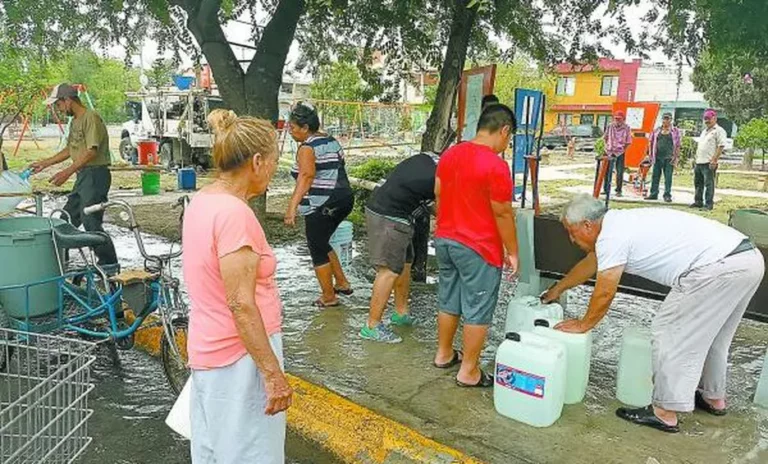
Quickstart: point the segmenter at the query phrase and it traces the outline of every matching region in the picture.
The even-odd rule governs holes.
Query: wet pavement
[[[321,310],[310,305],[317,296],[317,286],[305,245],[299,244],[275,248],[279,264],[277,276],[284,304],[284,334],[287,371],[331,390],[446,445],[491,463],[647,463],[651,457],[661,463],[768,463],[768,412],[752,406],[751,399],[768,342],[766,326],[744,320],[733,345],[729,379],[729,415],[721,419],[697,413],[682,416],[682,434],[670,435],[626,424],[613,415],[619,404],[613,397],[622,329],[630,325],[649,323],[658,302],[619,295],[608,315],[595,332],[590,383],[584,403],[565,407],[559,421],[550,428],[536,429],[505,418],[493,411],[492,390],[462,390],[454,386],[455,371],[443,371],[430,367],[436,340],[436,286],[424,284],[414,285],[411,306],[417,323],[414,328],[396,329],[405,340],[399,345],[381,345],[360,340],[357,334],[365,319],[373,274],[362,253],[356,257],[348,274],[356,292],[341,308]],[[94,370],[97,386],[91,402],[96,412],[90,425],[94,441],[83,462],[141,463],[146,462],[188,462],[188,443],[174,436],[163,422],[173,400],[159,363],[139,351],[121,352],[122,364],[117,369],[103,356]],[[482,360],[490,366],[502,337],[506,304],[514,288],[505,282]],[[335,462],[314,444],[308,444],[292,434],[286,447],[293,462]],[[120,255],[140,265],[131,237],[123,230],[110,227]],[[590,291],[579,289],[569,295],[567,312],[574,317],[584,312]],[[168,252],[168,242],[155,236],[148,245],[149,251]],[[356,242],[355,249],[362,252],[365,244]]]

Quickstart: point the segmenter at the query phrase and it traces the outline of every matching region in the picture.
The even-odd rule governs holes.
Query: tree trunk
[[[752,170],[753,168],[754,152],[754,148],[748,148],[745,153],[744,156],[742,164],[742,168],[746,170]]]
[[[469,0],[454,0],[453,15],[448,43],[445,57],[441,71],[434,105],[426,126],[421,145],[421,151],[440,153],[450,144],[454,135],[450,125],[458,88],[465,62],[471,33],[477,19],[477,8],[468,8]],[[413,241],[414,251],[414,261],[412,269],[412,277],[415,282],[426,282],[426,269],[430,222],[428,218],[416,224]]]
[[[306,7],[305,0],[281,0],[269,22],[264,29],[254,55],[246,71],[242,67],[226,38],[220,23],[217,19],[220,11],[222,0],[172,0],[172,3],[182,7],[188,15],[187,26],[197,41],[212,70],[218,89],[226,105],[239,115],[249,115],[266,119],[276,123],[278,118],[278,99],[285,62],[296,31],[297,24]],[[252,202],[255,212],[262,218],[266,212],[266,194]]]

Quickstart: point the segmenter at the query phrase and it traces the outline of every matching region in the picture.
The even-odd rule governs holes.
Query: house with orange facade
[[[545,130],[550,130],[558,125],[585,124],[598,126],[604,129],[611,120],[611,110],[613,102],[633,101],[636,91],[639,71],[643,60],[636,59],[630,61],[602,58],[595,64],[581,64],[561,63],[553,69],[557,77],[554,100],[549,102],[545,115]]]

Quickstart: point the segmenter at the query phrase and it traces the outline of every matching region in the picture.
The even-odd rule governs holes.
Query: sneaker
[[[703,206],[703,205],[698,203],[694,203],[688,206],[691,208],[702,208]]]
[[[402,342],[402,338],[396,334],[388,327],[381,323],[379,323],[376,327],[372,329],[367,326],[367,324],[362,327],[359,334],[361,338],[377,342],[394,344]]]
[[[396,312],[393,312],[390,319],[391,324],[395,326],[409,326],[413,325],[414,321],[408,312],[407,314],[401,315]]]
[[[672,198],[670,197],[664,197],[664,202],[669,203],[673,202],[672,201]]]
[[[658,200],[658,196],[648,196],[644,198],[646,199],[645,200],[651,201],[655,201]]]
[[[702,208],[708,211],[712,211],[714,207],[713,205],[706,205]]]
[[[615,195],[615,197],[623,197],[623,196],[622,192],[616,192]]]

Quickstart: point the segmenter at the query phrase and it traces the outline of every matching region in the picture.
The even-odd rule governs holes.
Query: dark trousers
[[[82,212],[85,207],[104,202],[108,200],[108,194],[111,184],[111,174],[107,166],[83,167],[78,173],[75,184],[66,204],[63,208],[70,216],[71,223],[76,227],[82,225],[87,232],[104,232],[103,225],[103,211],[87,215]],[[93,248],[94,252],[100,265],[109,265],[118,263],[114,246],[110,238],[109,243]]]
[[[716,169],[712,169],[709,163],[705,163],[701,164],[696,164],[694,171],[694,182],[695,192],[694,203],[698,205],[713,206],[714,193],[715,187],[715,175]]]
[[[623,176],[625,168],[624,161],[625,163],[625,156],[623,153],[622,155],[615,157],[609,164],[608,170],[605,177],[604,184],[604,193],[607,195],[609,191],[615,164],[616,180],[616,192],[621,194],[623,183]]]
[[[671,158],[665,159],[656,159],[656,160],[653,166],[651,187],[650,194],[651,197],[658,197],[660,180],[662,173],[664,174],[665,185],[664,196],[666,198],[671,198],[672,181],[673,171],[673,164]]]

